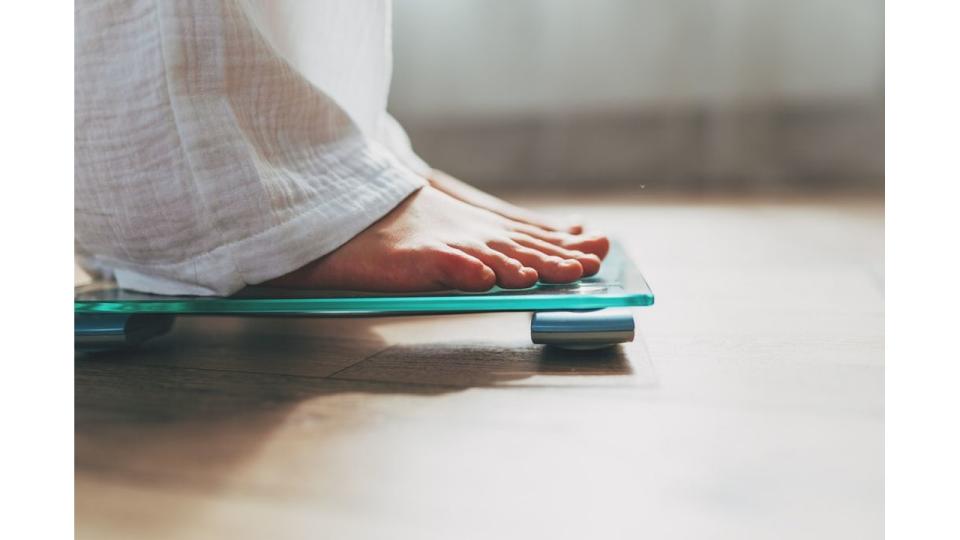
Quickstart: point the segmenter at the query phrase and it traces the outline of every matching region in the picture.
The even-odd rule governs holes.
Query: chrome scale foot
[[[607,308],[598,310],[582,311],[562,311],[534,312],[531,323],[531,335],[533,343],[555,346],[566,349],[583,350],[605,348],[621,343],[633,341],[635,334],[635,326],[632,309],[626,308]]]
[[[75,313],[75,350],[89,352],[112,350],[133,347],[151,338],[165,334],[172,328],[175,317],[169,314],[159,314],[141,313],[135,314],[113,313]]]

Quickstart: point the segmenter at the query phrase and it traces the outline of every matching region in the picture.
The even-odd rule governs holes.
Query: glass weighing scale
[[[453,291],[396,294],[341,291],[295,290],[258,287],[249,287],[229,297],[177,296],[155,295],[120,289],[111,283],[95,283],[75,288],[75,348],[79,350],[103,350],[134,346],[148,339],[169,332],[176,316],[230,316],[359,317],[519,311],[532,312],[531,335],[534,343],[554,345],[567,348],[599,348],[633,340],[635,327],[631,308],[653,305],[655,297],[640,272],[626,256],[618,243],[612,241],[610,251],[598,274],[570,284],[538,284],[526,289],[501,289],[496,287],[482,294]]]

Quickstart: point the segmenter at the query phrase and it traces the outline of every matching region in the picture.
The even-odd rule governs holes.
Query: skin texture
[[[433,170],[427,179],[433,187],[467,203],[489,210],[504,217],[551,231],[566,232],[572,234],[580,234],[584,231],[582,225],[578,223],[566,223],[557,221],[520,207],[513,205],[486,193],[458,179],[438,170]]]
[[[609,243],[606,237],[567,232],[583,230],[577,226],[562,226],[476,190],[448,176],[445,191],[429,185],[418,190],[385,216],[335,251],[295,271],[268,282],[270,286],[392,292],[445,290],[484,291],[496,285],[506,288],[526,288],[537,282],[571,282],[599,271],[601,260],[607,253]],[[451,190],[458,191],[458,197],[447,194]]]

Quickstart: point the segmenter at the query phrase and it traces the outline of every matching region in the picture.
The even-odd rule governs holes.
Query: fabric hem
[[[425,179],[397,164],[383,169],[373,177],[361,178],[355,192],[341,195],[349,198],[351,205],[364,208],[363,212],[349,213],[332,221],[328,212],[332,200],[311,207],[279,224],[236,241],[219,246],[208,252],[174,263],[142,265],[97,256],[91,257],[99,266],[111,268],[120,287],[151,293],[173,295],[224,296],[234,293],[247,285],[259,283],[289,273],[336,249],[381,218],[411,194],[426,184]],[[172,276],[195,276],[192,281]],[[216,283],[226,278],[225,283]]]

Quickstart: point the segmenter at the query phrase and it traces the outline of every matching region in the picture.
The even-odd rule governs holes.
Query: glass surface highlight
[[[570,284],[553,284],[539,283],[530,288],[517,290],[494,288],[484,293],[468,293],[457,291],[396,294],[337,291],[296,290],[256,287],[249,287],[230,297],[174,296],[153,295],[120,289],[109,283],[97,283],[75,288],[75,313],[150,313],[222,315],[289,315],[310,316],[385,315],[517,311],[584,310],[614,307],[636,307],[653,305],[654,296],[642,275],[624,253],[620,245],[613,241],[610,251],[598,274]]]

